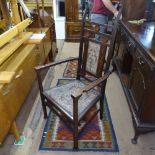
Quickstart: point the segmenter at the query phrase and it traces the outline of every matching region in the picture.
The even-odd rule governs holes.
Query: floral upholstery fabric
[[[86,70],[90,72],[91,73],[96,74],[97,69],[98,65],[98,61],[100,53],[100,45],[91,41],[89,41],[88,53],[87,57]]]
[[[85,84],[80,81],[76,80],[75,81],[68,83],[70,84],[64,84],[66,85],[59,86],[52,88],[51,89],[46,91],[45,94],[49,96],[54,100],[56,101],[58,105],[64,109],[72,118],[73,116],[73,99],[71,98],[71,94],[76,91],[77,91],[78,88],[81,88],[85,86]],[[78,115],[83,114],[83,113],[88,107],[88,105],[92,104],[92,102],[100,96],[100,93],[96,90],[95,89],[91,89],[91,90],[83,94],[80,98],[78,102]]]

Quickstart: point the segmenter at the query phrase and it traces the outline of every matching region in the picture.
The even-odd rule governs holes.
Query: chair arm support
[[[112,72],[113,71],[108,71],[104,76],[90,83],[83,88],[78,90],[70,95],[72,96],[71,97],[74,99],[79,99],[82,95],[83,92],[86,92],[90,90],[98,85],[107,79]]]
[[[71,94],[71,96],[73,99],[74,100],[79,99],[82,95],[83,91],[84,90],[80,89],[75,92]]]
[[[97,86],[108,78],[111,73],[109,70],[104,76],[90,83],[85,87],[83,88],[83,92],[86,92]]]
[[[36,71],[43,70],[47,68],[55,66],[60,64],[65,63],[69,61],[78,60],[78,57],[70,57],[68,58],[59,60],[52,63],[50,63],[43,65],[35,67],[35,69]]]

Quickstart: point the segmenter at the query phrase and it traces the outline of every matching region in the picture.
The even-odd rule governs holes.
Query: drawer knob
[[[75,32],[80,32],[80,30],[72,30]]]
[[[138,56],[138,62],[140,65],[144,65],[145,63],[140,56],[139,58]]]

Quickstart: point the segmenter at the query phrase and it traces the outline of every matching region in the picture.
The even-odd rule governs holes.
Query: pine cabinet
[[[30,45],[24,45],[17,50],[7,61],[0,66],[0,71],[13,71],[15,72],[15,76],[13,78],[10,83],[4,84],[0,84],[0,111],[1,115],[0,122],[0,143],[1,145],[6,135],[13,125],[13,124],[18,112],[21,107],[23,102],[29,91],[35,78],[35,73],[34,68],[37,64],[37,59],[35,50],[36,46],[37,45],[32,44]]]

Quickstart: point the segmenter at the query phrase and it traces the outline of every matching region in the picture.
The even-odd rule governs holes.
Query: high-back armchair
[[[47,114],[46,107],[48,107],[54,112],[72,129],[73,135],[73,148],[78,150],[78,139],[79,135],[88,123],[100,112],[100,119],[104,118],[103,117],[103,112],[105,91],[106,81],[111,72],[109,70],[110,63],[113,55],[114,45],[117,28],[117,20],[114,21],[114,25],[111,26],[112,32],[111,34],[104,33],[104,34],[99,33],[98,28],[98,24],[93,23],[92,29],[85,28],[85,16],[82,22],[82,29],[79,50],[79,58],[70,58],[58,61],[41,66],[35,67],[37,74],[38,80],[41,99],[42,101],[42,105],[44,113],[44,118],[47,118]],[[67,84],[46,89],[43,88],[41,77],[41,71],[45,70],[48,68],[53,67],[60,64],[74,60],[78,60],[77,75],[77,79],[73,80]],[[90,111],[95,105],[96,107],[96,112],[93,113],[87,122],[83,122],[83,119]],[[98,41],[94,38],[96,34],[101,36],[102,40]],[[103,25],[107,28],[108,28],[108,25]]]

